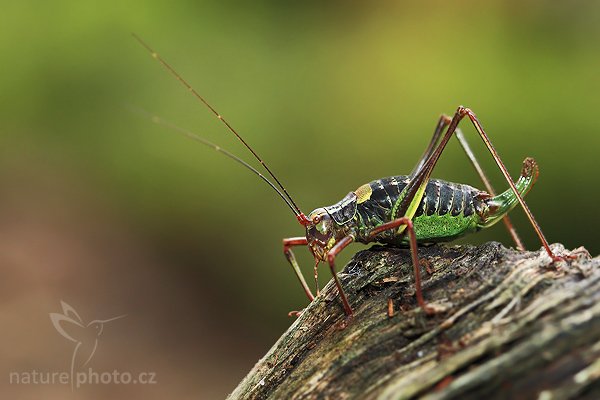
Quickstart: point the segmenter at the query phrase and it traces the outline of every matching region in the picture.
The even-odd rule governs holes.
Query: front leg
[[[294,238],[289,238],[283,239],[283,250],[286,258],[292,267],[296,275],[299,280],[302,287],[310,302],[314,301],[314,296],[309,288],[297,262],[293,252],[290,247],[303,245],[307,245],[307,239],[304,237],[296,237]]]
[[[327,255],[327,260],[329,264],[332,274],[340,296],[342,300],[345,312],[348,317],[353,317],[353,311],[349,303],[340,281],[336,273],[335,268],[335,258],[339,252],[340,252],[351,243],[355,240],[353,236],[346,236],[331,248]]]

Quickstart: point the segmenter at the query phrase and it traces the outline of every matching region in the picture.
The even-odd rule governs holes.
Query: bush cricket
[[[415,282],[415,294],[418,305],[428,314],[436,312],[434,308],[426,303],[422,294],[417,244],[428,244],[453,240],[459,237],[491,226],[502,219],[519,250],[525,249],[507,215],[518,203],[522,207],[549,257],[554,261],[565,260],[574,256],[554,254],[540,227],[523,198],[529,191],[540,173],[536,163],[531,157],[524,160],[520,177],[514,182],[475,114],[469,109],[459,105],[453,116],[442,115],[436,125],[431,139],[425,151],[410,174],[386,177],[367,183],[350,192],[340,201],[330,206],[318,208],[305,216],[277,177],[255,151],[216,109],[212,106],[157,53],[135,34],[134,38],[195,97],[208,108],[249,151],[262,166],[273,181],[241,159],[218,146],[192,133],[157,117],[152,118],[154,122],[174,129],[208,146],[241,164],[266,182],[288,206],[306,232],[304,236],[283,239],[283,251],[310,302],[315,298],[300,269],[292,250],[295,246],[307,246],[314,257],[315,263],[314,271],[317,297],[319,293],[317,278],[317,267],[321,262],[328,263],[346,315],[352,317],[353,311],[336,271],[335,260],[337,255],[352,242],[379,243],[393,246],[410,248]],[[451,137],[455,135],[486,188],[486,192],[467,185],[432,179],[431,174],[442,153]],[[458,126],[464,117],[469,118],[510,187],[505,191],[497,195]]]

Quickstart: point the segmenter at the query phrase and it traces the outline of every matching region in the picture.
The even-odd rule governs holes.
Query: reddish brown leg
[[[307,239],[304,237],[297,237],[291,238],[283,239],[283,250],[286,258],[292,267],[299,281],[309,300],[310,301],[314,300],[314,296],[309,288],[303,275],[295,258],[294,254],[290,248],[294,246],[307,245]]]
[[[423,166],[425,162],[433,153],[442,135],[444,129],[449,125],[452,120],[449,116],[442,114],[439,119],[430,142],[422,156],[412,172],[410,176],[414,176]],[[455,134],[459,142],[477,173],[480,177],[487,191],[493,196],[495,192],[490,182],[467,142],[462,132],[459,128],[456,128]],[[503,221],[517,248],[522,251],[526,249],[525,248],[512,223],[508,215],[504,215]]]
[[[396,210],[396,216],[405,215],[416,194],[421,186],[425,184],[430,177],[433,170],[441,154],[451,137],[456,131],[458,123],[466,116],[468,116],[481,138],[492,155],[495,161],[518,200],[535,230],[549,256],[555,261],[562,260],[568,257],[560,257],[554,254],[550,248],[548,243],[532,213],[517,190],[514,182],[482,127],[475,115],[470,109],[460,106],[457,110],[450,123],[447,130],[436,149],[432,153],[430,157],[422,164],[423,166],[415,174],[412,180],[405,188],[402,202]]]
[[[481,124],[474,113],[470,109],[460,106],[457,111],[454,118],[459,120],[466,115],[469,118],[490,152],[499,168],[512,189],[536,232],[543,246],[553,261],[558,261],[566,258],[555,255],[550,248],[548,243],[540,227],[529,208],[518,191],[513,180],[507,170],[484,130]]]
[[[335,244],[333,248],[328,252],[327,259],[336,285],[340,296],[342,300],[345,312],[348,317],[350,317],[353,315],[353,311],[349,303],[346,295],[343,289],[340,281],[336,273],[335,268],[335,258],[337,254],[354,241],[354,237],[350,236],[347,236]]]
[[[426,259],[420,259],[419,261],[421,266],[423,266],[426,270],[429,275],[433,274],[435,272],[430,261]]]
[[[416,298],[419,305],[426,313],[431,314],[435,311],[425,303],[422,293],[421,284],[421,279],[419,265],[417,245],[416,236],[414,231],[413,222],[408,218],[402,217],[383,224],[375,228],[370,232],[370,236],[373,238],[378,234],[387,230],[395,230],[402,225],[406,226],[406,231],[408,232],[410,244],[413,268],[415,279],[415,284]]]
[[[388,297],[387,304],[387,314],[388,318],[392,318],[395,314],[394,307],[393,299],[389,298]]]

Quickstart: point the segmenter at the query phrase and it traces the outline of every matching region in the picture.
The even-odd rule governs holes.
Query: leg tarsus
[[[569,252],[570,255],[575,257],[576,258],[582,257],[586,259],[591,259],[592,257],[588,250],[584,247],[582,246],[580,247],[575,249]]]
[[[419,258],[419,262],[420,266],[424,267],[428,274],[431,275],[435,272],[432,267],[432,263],[428,260],[424,258],[420,259]]]
[[[387,301],[387,314],[388,318],[390,318],[394,317],[395,313],[394,307],[394,303],[392,298],[388,298]]]
[[[301,309],[303,310],[293,311],[288,312],[288,317],[295,317],[297,318],[301,316],[305,310],[306,309]]]
[[[567,254],[553,254],[551,257],[553,263],[555,262],[559,262],[563,261],[567,262],[570,260],[574,260],[579,258],[581,254],[582,253],[578,254],[569,253]]]

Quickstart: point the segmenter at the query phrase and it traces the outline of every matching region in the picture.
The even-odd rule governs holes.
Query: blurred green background
[[[599,253],[597,198],[599,194],[600,2],[507,1],[411,2],[284,2],[266,1],[246,2],[3,2],[0,20],[0,116],[0,251],[3,278],[0,283],[2,337],[1,373],[26,369],[67,370],[71,346],[53,330],[46,313],[60,311],[60,299],[74,306],[87,320],[129,314],[107,331],[92,366],[99,370],[156,370],[158,386],[113,385],[90,386],[73,393],[66,386],[4,386],[3,393],[51,398],[220,398],[225,396],[288,326],[287,311],[304,307],[306,299],[282,254],[281,238],[304,234],[285,205],[258,179],[218,154],[137,116],[129,107],[139,107],[192,130],[250,161],[251,157],[222,126],[130,37],[134,31],[153,46],[238,129],[277,173],[304,212],[337,202],[349,191],[372,179],[409,172],[426,146],[439,115],[464,104],[476,112],[515,178],[526,155],[537,159],[542,176],[527,200],[549,240]],[[433,176],[482,187],[457,144],[451,141]],[[462,125],[499,190],[506,186],[469,124]],[[492,229],[461,240],[470,244],[496,240],[512,245],[501,223]],[[511,214],[529,249],[541,247],[520,209]],[[298,258],[310,276],[311,257],[300,248]],[[362,246],[356,244],[342,255],[343,263]],[[323,284],[330,278],[322,269]]]

